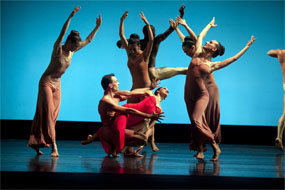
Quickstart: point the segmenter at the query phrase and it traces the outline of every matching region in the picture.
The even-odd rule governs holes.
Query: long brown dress
[[[220,113],[219,94],[219,89],[215,81],[213,73],[212,73],[206,77],[204,81],[209,94],[209,100],[208,105],[205,111],[205,115],[207,123],[214,135],[215,140],[218,145],[221,141],[221,134],[220,117]]]
[[[191,139],[189,149],[192,150],[199,151],[199,146],[206,143],[210,143],[214,141],[214,135],[208,125],[206,120],[205,113],[209,100],[209,94],[207,89],[203,80],[208,74],[201,71],[201,65],[198,64],[198,58],[193,58],[190,64],[187,72],[184,97],[187,108],[188,113],[191,123]]]
[[[59,83],[55,86],[50,82],[43,76],[39,83],[39,87],[37,103],[36,112],[32,124],[28,146],[33,147],[47,147],[55,141],[55,127],[57,118],[59,113],[61,96],[61,88]]]

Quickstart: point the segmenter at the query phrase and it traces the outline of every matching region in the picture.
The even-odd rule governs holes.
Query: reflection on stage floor
[[[258,179],[267,178],[284,180],[284,157],[283,153],[272,146],[240,145],[221,145],[222,153],[218,162],[211,162],[212,152],[211,147],[205,152],[205,160],[198,160],[193,156],[194,152],[190,152],[188,148],[188,144],[182,143],[157,143],[160,151],[153,153],[149,145],[145,147],[142,152],[143,157],[126,157],[122,155],[118,158],[107,158],[99,141],[88,145],[81,145],[79,141],[57,141],[60,157],[50,157],[51,148],[43,148],[44,155],[36,156],[34,151],[30,148],[26,146],[27,140],[15,140],[11,139],[7,140],[1,140],[1,173],[13,172],[28,173],[62,173],[66,174],[70,173],[75,174],[134,174],[132,175],[143,174],[149,176],[206,176],[246,178]]]

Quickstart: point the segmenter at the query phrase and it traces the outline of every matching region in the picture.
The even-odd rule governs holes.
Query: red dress
[[[112,129],[113,135],[112,133],[113,139],[113,143],[115,144],[116,148],[116,152],[119,153],[123,150],[125,141],[125,131],[126,127],[134,126],[135,125],[143,121],[144,119],[145,118],[141,117],[130,114],[117,113]],[[148,114],[152,114],[155,110],[157,113],[161,113],[161,109],[156,105],[156,98],[153,96],[148,96],[140,102],[136,103],[131,103],[123,105],[123,107],[125,107],[132,108],[137,110]]]

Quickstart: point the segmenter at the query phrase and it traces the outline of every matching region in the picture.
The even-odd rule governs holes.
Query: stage
[[[284,175],[285,171],[284,162],[284,154],[273,146],[255,145],[221,144],[222,153],[218,162],[211,162],[212,150],[210,146],[207,146],[208,150],[206,151],[204,160],[199,161],[193,157],[194,151],[190,152],[188,148],[188,143],[157,143],[160,151],[153,153],[149,145],[142,150],[143,158],[129,157],[107,158],[99,141],[86,145],[81,145],[79,140],[57,140],[60,158],[51,158],[50,155],[51,148],[42,149],[45,155],[36,156],[34,151],[26,146],[28,140],[18,139],[1,139],[1,183],[2,189],[60,189],[64,188],[79,189],[144,189],[148,188],[155,189],[195,189],[199,188],[214,189],[230,189],[234,188],[243,189],[284,189]]]

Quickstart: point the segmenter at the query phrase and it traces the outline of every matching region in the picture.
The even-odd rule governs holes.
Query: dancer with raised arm
[[[284,93],[283,104],[283,112],[279,120],[277,130],[277,136],[275,140],[275,144],[276,148],[282,151],[284,150],[283,143],[283,136],[285,125],[285,95]],[[277,49],[275,50],[269,50],[267,54],[272,57],[278,58],[279,61],[281,66],[281,69],[283,77],[283,88],[285,93],[285,49]]]
[[[198,159],[203,159],[204,155],[203,153],[204,149],[203,145],[206,143],[210,143],[213,149],[214,153],[210,161],[217,161],[221,151],[218,145],[215,140],[214,135],[209,127],[205,117],[205,111],[207,107],[209,100],[209,94],[207,88],[205,84],[205,78],[209,76],[213,71],[220,69],[227,66],[237,60],[241,56],[242,56],[255,40],[252,35],[251,39],[243,49],[238,53],[234,56],[230,58],[220,62],[211,62],[211,58],[215,57],[218,55],[223,55],[224,51],[224,47],[217,41],[213,40],[205,44],[205,46],[202,46],[202,41],[209,29],[213,27],[216,27],[214,18],[203,30],[198,37],[196,43],[191,39],[185,39],[182,46],[183,50],[188,56],[193,57],[189,66],[187,73],[186,81],[185,86],[185,96],[184,96],[189,117],[191,121],[191,126],[192,136],[189,148],[197,152],[198,153],[194,156]]]
[[[146,48],[142,51],[140,47],[140,43],[139,39],[135,38],[131,38],[127,40],[124,35],[124,21],[128,15],[128,11],[126,11],[121,18],[119,33],[123,46],[124,46],[127,53],[128,58],[128,62],[127,64],[131,74],[132,78],[132,90],[139,88],[149,88],[151,85],[151,81],[149,77],[148,68],[148,63],[151,51],[153,44],[153,40],[154,40],[152,32],[150,28],[150,25],[147,20],[142,11],[140,15],[140,16],[147,26],[147,30],[149,35],[149,41],[147,44]],[[136,99],[132,99],[128,100],[128,103],[135,103],[141,101],[139,100],[141,99],[137,98]]]
[[[157,120],[162,119],[161,111],[160,111],[155,98],[154,98],[150,88],[144,88],[138,89],[131,91],[119,91],[118,89],[119,83],[114,74],[110,74],[103,77],[101,83],[104,90],[104,94],[103,98],[99,102],[98,110],[102,121],[103,126],[93,135],[88,136],[87,140],[83,141],[82,140],[82,144],[88,144],[99,138],[100,138],[102,144],[104,149],[108,156],[112,155],[117,158],[119,152],[121,152],[124,146],[140,146],[146,144],[146,136],[131,129],[126,128],[126,127],[135,125],[141,122],[146,118],[153,120]],[[136,104],[126,104],[122,106],[118,105],[119,102],[127,99],[131,97],[146,97],[143,101]]]
[[[155,61],[158,50],[161,42],[167,38],[174,30],[171,26],[163,33],[158,35],[154,38],[155,34],[155,28],[151,25],[147,24],[143,27],[144,39],[140,41],[139,35],[135,34],[131,35],[129,40],[132,44],[134,40],[135,40],[142,51],[148,50],[147,51],[149,54],[150,53],[148,63],[148,74],[143,74],[145,75],[143,76],[149,76],[150,80],[163,80],[169,78],[170,78],[179,74],[186,74],[187,70],[187,67],[175,67],[177,68],[167,67],[155,68]],[[151,141],[151,145],[152,149],[154,152],[159,150],[155,143],[154,136],[154,130],[152,130],[153,134],[150,136],[149,140]],[[123,43],[122,34],[125,32],[121,31],[122,28],[120,26],[120,34],[121,40],[117,42],[118,47],[126,49],[126,43]],[[183,5],[179,8],[180,16],[183,17],[184,13],[185,6]],[[133,77],[135,76],[132,73],[136,73],[130,69],[129,62],[128,61],[128,65],[129,67],[132,75],[133,81],[133,90],[137,84],[134,84],[135,82]],[[154,43],[153,44],[150,51],[149,53],[150,44],[152,42]],[[145,67],[144,67],[142,72],[146,73],[147,71]],[[140,100],[131,100],[131,102],[137,102]],[[121,26],[124,26],[121,18]],[[149,29],[151,29],[152,35],[150,35],[150,33]],[[145,80],[141,77],[141,81]],[[126,39],[125,42],[127,42]],[[139,77],[139,75],[136,76]],[[135,68],[138,69],[140,68]],[[139,86],[142,87],[144,86]]]
[[[219,93],[219,89],[215,81],[214,75],[212,72],[209,76],[205,77],[205,78],[204,82],[208,91],[209,95],[209,100],[205,113],[206,120],[211,130],[214,135],[214,138],[217,144],[220,144],[222,136],[221,136],[220,115]],[[183,33],[179,30],[178,25],[178,24],[182,25],[186,29],[188,33],[190,38],[196,43],[197,39],[197,37],[193,30],[187,25],[186,20],[178,16],[175,22],[171,19],[170,22],[171,26],[175,29],[178,35],[182,42],[184,42],[185,37]],[[204,147],[204,151],[206,151],[206,147],[207,146],[203,145]]]
[[[155,36],[155,27],[152,25],[150,25],[154,38],[153,45],[149,59],[148,69],[149,73],[149,76],[151,80],[162,80],[170,78],[180,74],[182,74],[186,75],[187,69],[187,67],[164,67],[156,68],[156,58],[160,44],[163,41],[174,31],[173,27],[170,26],[165,32]],[[147,27],[149,26],[145,25],[143,28],[144,39],[140,41],[140,45],[142,51],[146,48],[149,41],[149,37]],[[179,8],[180,16],[183,19],[185,6],[183,5]],[[117,42],[117,46],[120,48],[125,48],[125,46],[123,45],[121,40]],[[138,35],[137,36],[138,41],[140,39]],[[129,37],[132,38],[132,35]]]
[[[51,156],[55,157],[59,156],[57,147],[56,142],[56,136],[55,127],[60,107],[61,93],[61,77],[64,73],[71,63],[71,60],[74,53],[85,46],[92,41],[102,22],[101,16],[100,14],[96,21],[96,25],[94,29],[86,39],[87,40],[81,41],[79,34],[79,32],[72,30],[66,41],[63,46],[62,43],[72,17],[74,16],[76,12],[80,10],[80,7],[76,7],[72,12],[65,23],[58,38],[53,46],[53,50],[51,59],[50,63],[48,67],[42,76],[39,82],[39,87],[36,111],[32,124],[28,146],[34,149],[39,156],[44,153],[39,149],[43,147],[48,147],[52,144],[52,151]]]

